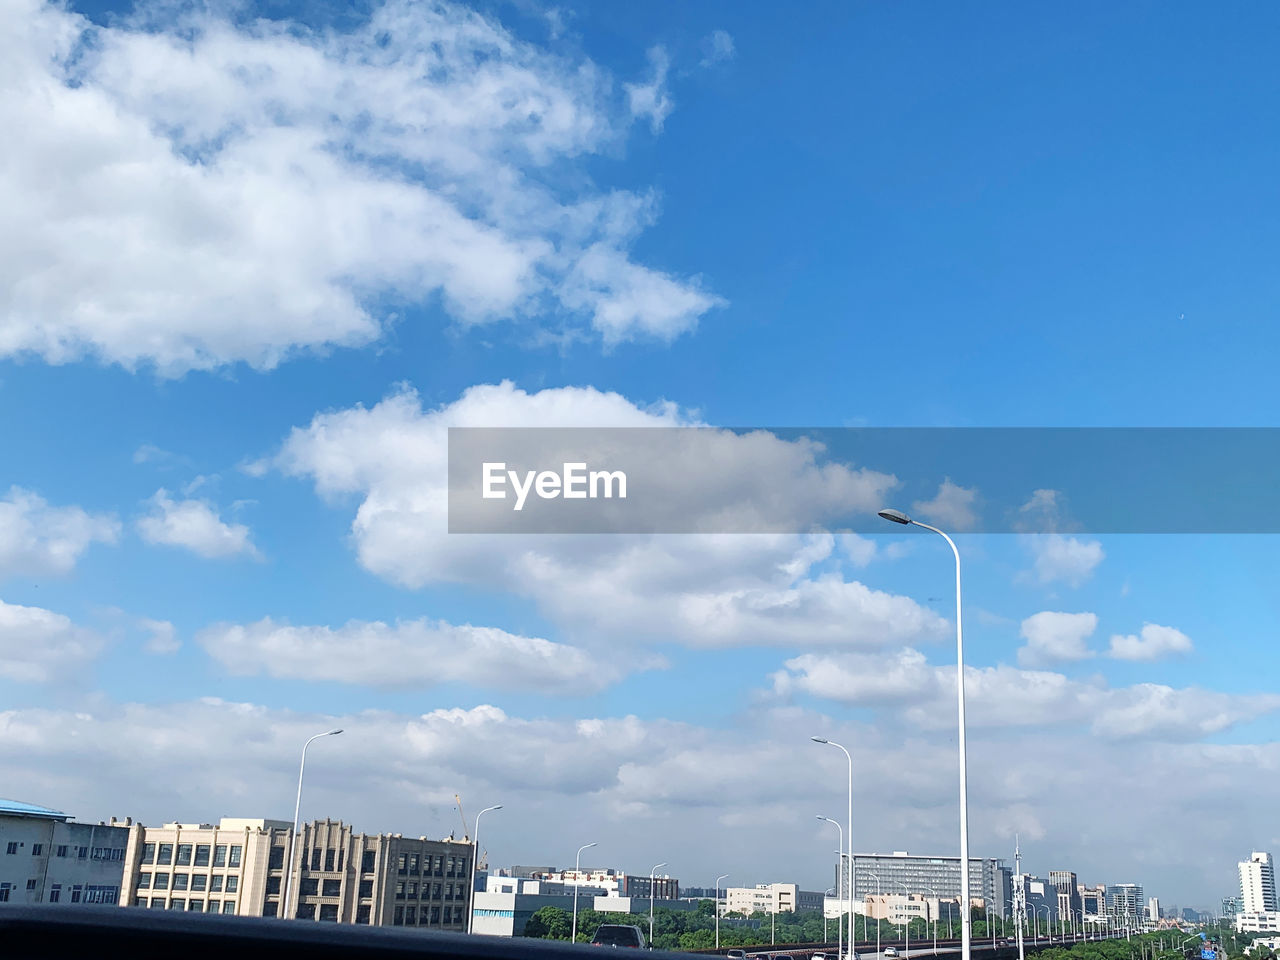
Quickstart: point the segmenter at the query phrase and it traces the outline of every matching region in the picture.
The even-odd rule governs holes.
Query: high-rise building
[[[1146,906],[1143,887],[1138,883],[1108,884],[1105,889],[1105,905],[1107,914],[1116,918],[1138,920],[1144,915]]]
[[[125,854],[129,833],[125,824],[73,822],[68,814],[52,809],[18,801],[0,799],[0,903],[116,904],[120,898]]]
[[[1083,913],[1088,916],[1100,916],[1106,913],[1105,887],[1101,885],[1094,887],[1080,885],[1078,889],[1080,894]]]
[[[960,858],[956,856],[912,856],[905,852],[895,852],[891,854],[854,854],[855,879],[854,900],[860,901],[871,895],[904,892],[898,884],[904,885],[907,893],[944,899],[957,899],[961,892]],[[984,859],[971,857],[969,865],[970,897],[975,900],[982,900],[996,915],[1007,916],[1010,909],[1012,890],[1011,872],[1003,859]],[[845,889],[838,868],[836,873],[837,889]],[[880,878],[878,887],[873,873]]]
[[[1059,898],[1057,889],[1052,883],[1043,879],[1024,874],[1013,878],[1013,884],[1022,883],[1025,897],[1028,922],[1034,924],[1055,923],[1059,917]]]
[[[124,886],[120,902],[125,905],[247,916],[292,916],[323,921],[416,927],[460,931],[465,929],[473,843],[465,841],[404,838],[398,834],[358,834],[340,821],[326,820],[303,824],[293,853],[288,913],[280,907],[292,824],[281,820],[223,818],[218,825],[169,823],[159,827],[132,826],[124,866]]]
[[[1222,898],[1222,915],[1224,919],[1232,919],[1238,914],[1242,912],[1242,898],[1237,896]]]
[[[1049,880],[1057,892],[1058,907],[1057,911],[1059,916],[1064,919],[1078,919],[1079,915],[1083,912],[1077,875],[1070,871],[1050,871]]]
[[[1158,898],[1154,897],[1149,897],[1147,904],[1147,919],[1153,922],[1158,922],[1161,918],[1161,911]]]
[[[1249,860],[1238,864],[1243,912],[1248,913],[1272,912],[1277,910],[1274,867],[1271,855],[1265,852],[1253,852]]]

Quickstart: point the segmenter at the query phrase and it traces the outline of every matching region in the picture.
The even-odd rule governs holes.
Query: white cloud
[[[77,626],[66,616],[41,608],[7,603],[0,599],[0,677],[17,682],[43,684],[80,672],[101,652],[103,642],[96,634]]]
[[[722,62],[732,60],[736,54],[736,50],[733,38],[726,30],[716,29],[701,42],[705,53],[700,63],[702,67],[710,67]]]
[[[335,682],[389,688],[424,688],[452,682],[500,689],[531,690],[550,695],[586,695],[600,691],[621,679],[631,669],[643,669],[663,665],[654,659],[628,663],[628,657],[601,658],[573,646],[517,635],[495,628],[458,625],[424,619],[394,623],[351,621],[336,629],[325,626],[294,626],[265,619],[249,624],[220,624],[202,631],[197,639],[207,653],[234,674]]]
[[[929,520],[955,531],[969,530],[976,526],[978,519],[974,510],[977,497],[976,488],[964,488],[945,478],[933,500],[917,501],[912,504],[912,510]]]
[[[149,634],[145,647],[147,652],[160,655],[165,655],[177,652],[181,646],[181,642],[177,638],[175,626],[170,622],[145,618],[139,618],[138,625]]]
[[[0,501],[0,577],[15,575],[66,574],[73,570],[78,560],[94,542],[113,544],[118,539],[120,524],[114,516],[107,514],[91,514],[76,506],[55,507],[33,492],[14,486]]]
[[[185,548],[205,558],[226,558],[243,554],[257,558],[261,556],[251,541],[249,528],[242,524],[228,524],[221,519],[216,508],[207,501],[192,499],[176,501],[162,487],[147,502],[151,508],[149,513],[137,519],[137,529],[147,543]]]
[[[1096,630],[1098,619],[1094,613],[1069,613],[1044,611],[1022,620],[1020,634],[1028,642],[1016,652],[1019,664],[1030,667],[1041,666],[1054,662],[1077,661],[1090,658],[1096,654],[1087,648],[1087,640]]]
[[[1083,540],[1058,534],[1028,535],[1028,541],[1034,557],[1034,576],[1041,584],[1062,581],[1073,587],[1078,587],[1092,576],[1093,572],[1106,556],[1101,544],[1098,540]]]
[[[497,23],[459,5],[388,0],[346,32],[312,30],[265,18],[223,19],[206,7],[154,10],[101,27],[60,6],[29,0],[9,0],[0,52],[0,128],[24,131],[0,160],[0,236],[14,239],[0,256],[0,356],[35,354],[54,364],[87,357],[132,368],[151,363],[164,376],[241,361],[265,370],[298,351],[367,344],[379,338],[402,304],[439,305],[459,324],[538,318],[556,329],[589,326],[610,341],[676,337],[722,301],[688,281],[635,264],[627,250],[654,213],[650,198],[593,187],[579,167],[587,154],[616,150],[636,115],[658,128],[671,109],[662,50],[651,54],[651,77],[619,98],[607,73],[584,58],[566,59],[519,40]]]
[[[1115,635],[1111,637],[1109,655],[1116,659],[1135,661],[1153,661],[1168,656],[1190,653],[1193,649],[1192,641],[1188,636],[1175,628],[1145,622],[1139,635]]]
[[[667,77],[670,66],[669,56],[663,46],[651,47],[647,56],[651,74],[645,83],[629,83],[625,85],[632,115],[638,118],[648,117],[653,133],[660,133],[665,119],[670,113],[674,105],[667,87]]]
[[[550,389],[530,394],[507,383],[469,388],[455,403],[424,412],[415,393],[397,393],[369,409],[360,407],[318,415],[308,427],[294,430],[273,462],[284,473],[311,478],[322,495],[358,494],[361,498],[351,529],[360,564],[383,578],[411,588],[442,582],[468,583],[529,598],[575,642],[606,643],[616,638],[720,646],[753,644],[878,646],[942,636],[946,621],[911,600],[843,579],[830,564],[840,562],[833,535],[530,536],[505,534],[454,536],[447,535],[447,427],[452,426],[673,426],[690,422],[671,404],[645,411],[620,396],[585,388]],[[766,433],[699,432],[697,450],[702,474],[716,479],[692,502],[663,464],[652,464],[644,482],[672,495],[655,499],[681,515],[764,517],[785,528],[804,529],[851,509],[875,510],[894,478],[818,461],[822,449],[806,441],[786,442]]]

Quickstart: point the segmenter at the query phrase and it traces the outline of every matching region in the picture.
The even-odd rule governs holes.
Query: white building
[[[1161,912],[1158,897],[1148,897],[1147,914],[1148,921],[1157,922],[1161,919]]]
[[[1242,912],[1235,917],[1235,928],[1237,932],[1280,933],[1280,912],[1272,911],[1264,912]]]
[[[726,912],[749,915],[755,912],[763,912],[769,914],[793,912],[799,909],[818,909],[822,906],[821,895],[815,895],[820,899],[810,904],[802,903],[805,892],[800,890],[796,884],[774,883],[770,884],[759,884],[754,887],[729,887],[725,889]]]
[[[73,822],[66,813],[18,801],[0,800],[0,902],[21,903],[81,903],[114,904],[120,901],[129,831],[127,825],[82,823]]]
[[[1277,910],[1274,867],[1271,855],[1265,852],[1253,852],[1249,860],[1238,864],[1241,891],[1242,909],[1244,913],[1257,914]]]
[[[475,913],[472,930],[474,934],[496,936],[520,936],[529,918],[541,907],[552,906],[566,910],[573,910],[575,884],[558,881],[500,876],[489,876],[485,890],[474,894]],[[600,912],[633,913],[647,912],[650,902],[648,897],[626,897],[606,892],[606,886],[577,885],[579,911],[594,910]],[[661,909],[694,911],[699,907],[696,901],[665,900],[658,898],[656,902]]]

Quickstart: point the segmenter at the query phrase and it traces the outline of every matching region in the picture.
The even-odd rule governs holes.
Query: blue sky
[[[338,717],[352,733],[315,767],[313,810],[375,829],[451,830],[451,794],[509,808],[485,826],[495,863],[553,861],[589,826],[610,864],[633,870],[665,841],[686,851],[674,874],[695,885],[731,868],[745,882],[794,879],[820,889],[831,871],[809,813],[841,810],[840,771],[803,745],[813,729],[847,737],[859,761],[859,849],[951,849],[954,771],[942,692],[951,660],[949,558],[942,543],[894,530],[847,545],[804,542],[594,544],[460,545],[433,523],[441,426],[680,420],[727,426],[1275,426],[1277,156],[1275,40],[1280,12],[1262,5],[1080,4],[1068,10],[956,4],[681,4],[311,7],[276,4],[226,13],[89,5],[60,9],[14,0],[17,34],[0,119],[29,133],[0,169],[8,264],[0,274],[0,599],[12,608],[0,624],[1,769],[18,797],[98,819],[282,815],[299,735]],[[1271,536],[965,536],[968,659],[979,671],[974,851],[1007,857],[1017,830],[1032,870],[1075,869],[1088,882],[1141,882],[1165,900],[1207,906],[1235,890],[1234,860],[1280,841],[1262,798],[1280,760],[1267,670],[1278,610]],[[1254,783],[1229,822],[1205,827],[1203,813],[1234,783]],[[288,665],[346,648],[358,664],[324,674]],[[687,605],[710,597],[740,618],[700,625]],[[783,798],[753,784],[763,768],[791,777]],[[156,731],[185,728],[198,763]],[[750,830],[769,867],[728,837]],[[1192,854],[1169,839],[1204,830]],[[777,573],[803,555],[798,578]]]

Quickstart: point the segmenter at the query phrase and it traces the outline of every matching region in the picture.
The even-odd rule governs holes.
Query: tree
[[[572,930],[572,917],[570,912],[558,907],[546,906],[534,912],[525,925],[523,936],[533,938],[569,940]]]

